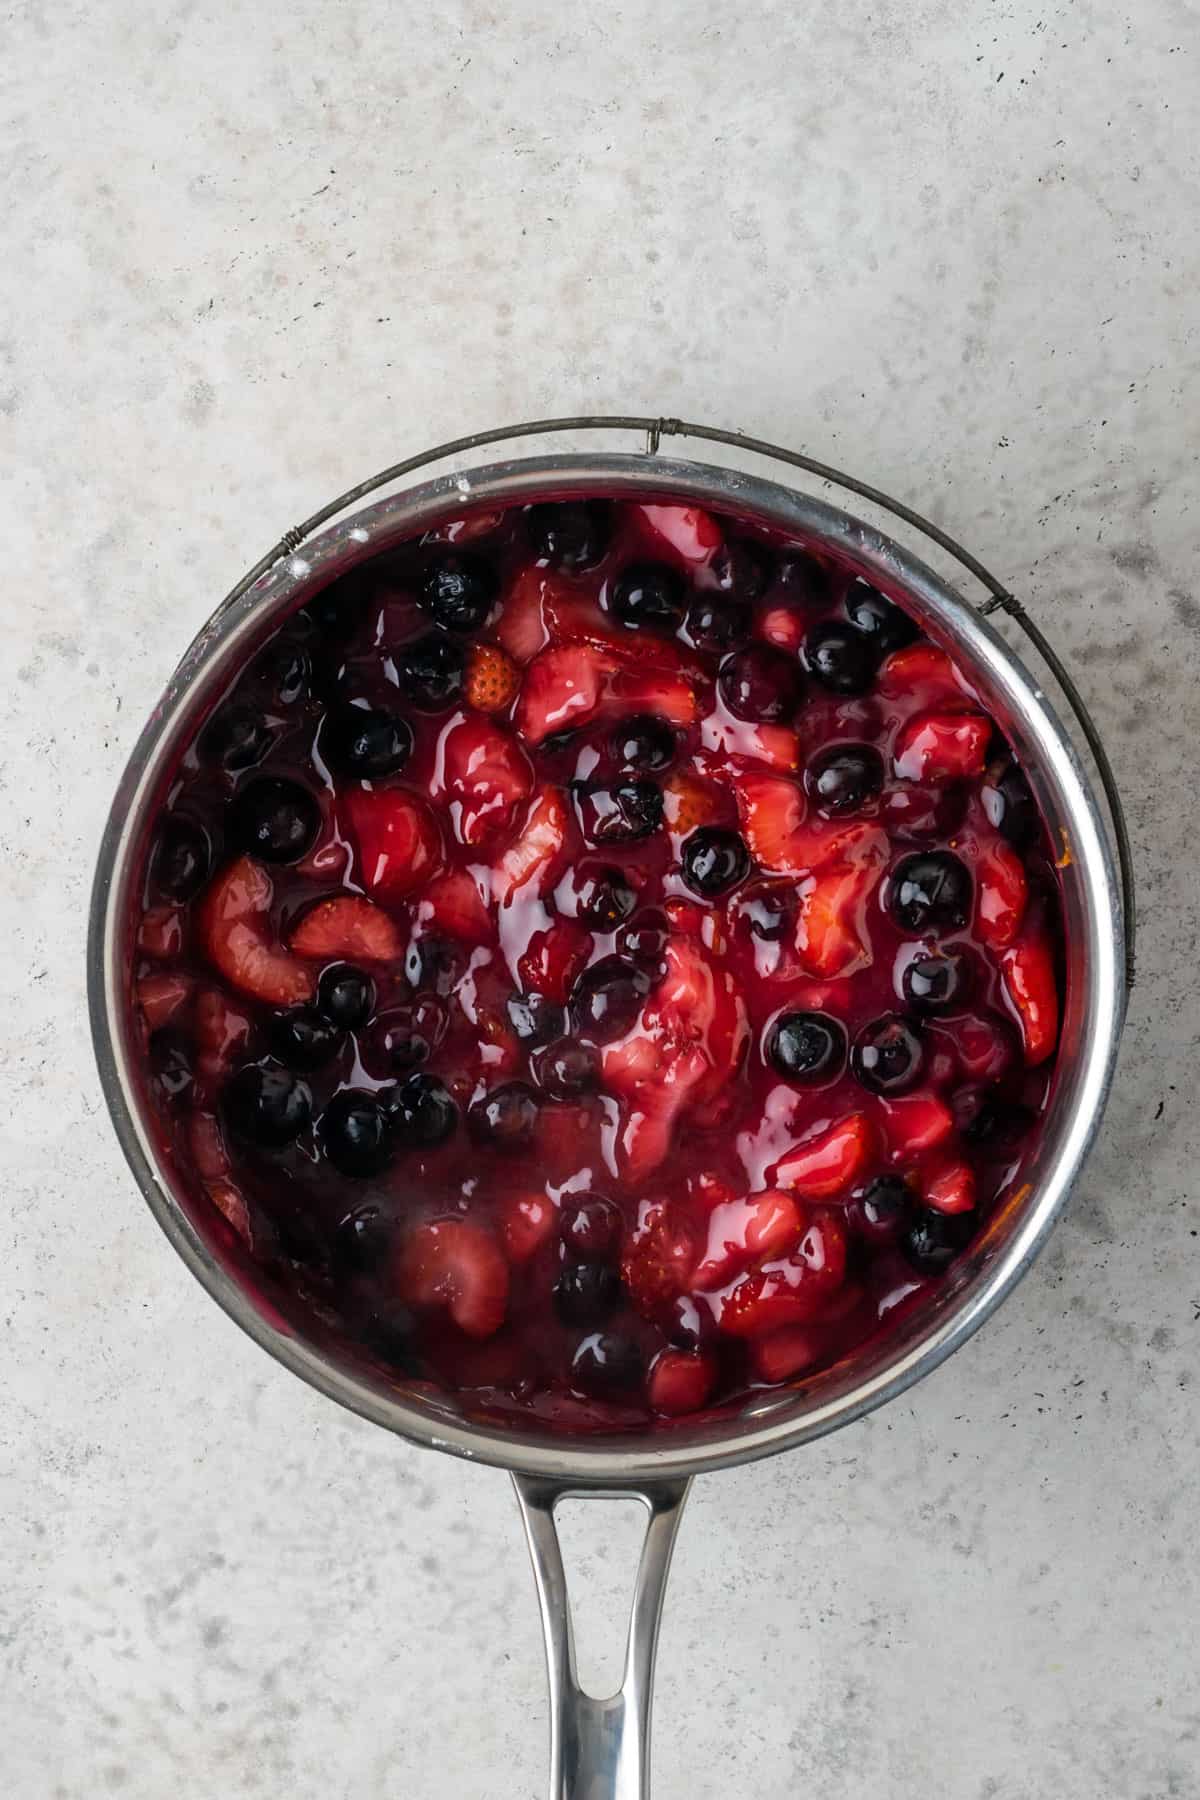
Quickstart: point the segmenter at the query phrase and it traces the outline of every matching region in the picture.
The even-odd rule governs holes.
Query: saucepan
[[[946,534],[905,506],[804,456],[711,428],[666,419],[555,420],[481,434],[411,459],[362,483],[286,534],[220,605],[184,656],[132,752],[104,831],[92,905],[89,957],[90,1012],[100,1075],[116,1131],[137,1183],[172,1245],[224,1310],[281,1363],[337,1402],[416,1444],[512,1471],[537,1580],[551,1683],[552,1800],[633,1800],[648,1794],[651,1692],[659,1619],[675,1534],[691,1478],[799,1446],[865,1415],[931,1372],[975,1331],[1013,1289],[1047,1239],[1097,1130],[1115,1062],[1133,960],[1133,890],[1127,836],[1107,757],[1069,675],[1015,597]],[[737,1412],[652,1433],[570,1436],[472,1418],[456,1400],[361,1368],[319,1325],[264,1297],[251,1268],[218,1236],[173,1168],[140,1080],[128,988],[132,888],[175,755],[249,651],[292,609],[359,560],[473,507],[505,507],[536,498],[587,494],[670,497],[751,520],[834,556],[904,604],[963,667],[1021,758],[1059,854],[1065,945],[1065,998],[1055,1085],[1040,1139],[985,1229],[929,1300],[886,1337],[819,1374],[750,1397]],[[562,1498],[633,1496],[648,1512],[620,1690],[605,1698],[583,1693],[576,1675],[569,1600],[554,1515]],[[986,591],[973,606],[909,548],[796,482],[802,472],[808,485],[848,489],[933,542]],[[578,451],[465,467],[462,459],[508,437],[613,429],[646,432],[644,449],[627,455]],[[1037,678],[988,621],[1001,609],[1023,625],[1070,703],[1098,774],[1097,788]],[[736,468],[671,459],[660,450],[667,434],[715,440],[738,455]],[[458,471],[357,504],[438,459],[454,458]],[[788,486],[748,470],[765,455],[789,465]]]

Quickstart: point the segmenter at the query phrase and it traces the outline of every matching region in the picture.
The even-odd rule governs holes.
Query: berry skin
[[[576,786],[573,791],[581,828],[588,841],[594,844],[621,844],[633,842],[651,835],[661,826],[663,815],[663,796],[656,784],[646,779],[630,779],[613,786]]]
[[[889,601],[873,587],[859,578],[852,586],[845,602],[847,617],[860,633],[868,638],[880,656],[902,648],[913,642],[920,633],[917,624],[903,609]]]
[[[522,1149],[531,1142],[537,1123],[539,1107],[535,1092],[523,1082],[511,1082],[497,1087],[471,1105],[467,1115],[468,1128],[476,1141],[496,1148],[511,1151]]]
[[[679,627],[684,615],[684,583],[674,571],[658,564],[643,563],[631,565],[618,576],[611,589],[609,604],[611,612],[625,627],[672,633]]]
[[[201,888],[209,873],[211,854],[207,834],[197,825],[182,817],[169,815],[161,828],[152,861],[152,880],[159,892],[173,899],[186,901]]]
[[[356,1177],[367,1177],[381,1172],[392,1159],[393,1151],[387,1113],[377,1097],[364,1091],[349,1089],[336,1093],[326,1106],[318,1122],[317,1130],[325,1155],[341,1174]]]
[[[444,1027],[444,1017],[436,1000],[427,998],[410,1007],[399,1007],[379,1016],[372,1029],[368,1048],[371,1071],[391,1075],[405,1075],[427,1061]]]
[[[962,1005],[970,991],[970,969],[964,956],[951,952],[919,956],[905,965],[901,980],[902,997],[911,1009],[922,1014],[933,1016],[953,1011]]]
[[[389,1097],[388,1114],[391,1128],[398,1143],[405,1149],[429,1149],[440,1145],[452,1135],[457,1125],[458,1111],[444,1083],[436,1077],[418,1072],[399,1085]]]
[[[916,1084],[922,1072],[923,1054],[920,1039],[907,1021],[896,1013],[882,1017],[866,1027],[856,1038],[851,1053],[851,1069],[860,1084],[872,1091],[884,1095],[903,1093]]]
[[[839,695],[857,695],[868,691],[875,677],[878,660],[870,639],[851,625],[827,620],[813,628],[806,636],[804,650],[806,664],[813,677],[824,687]]]
[[[554,1287],[555,1308],[561,1321],[568,1326],[592,1327],[601,1323],[615,1310],[620,1301],[622,1290],[619,1276],[611,1264],[603,1261],[583,1261],[569,1264],[564,1268]]]
[[[915,935],[928,933],[937,936],[961,928],[970,916],[972,903],[972,883],[970,875],[961,860],[949,851],[912,854],[898,864],[890,879],[890,906],[894,917],[903,929]]]
[[[847,1042],[845,1028],[830,1015],[814,1012],[791,1012],[782,1016],[771,1029],[766,1048],[767,1060],[785,1080],[802,1083],[826,1080],[839,1073],[845,1062]]]
[[[288,1070],[251,1064],[237,1071],[226,1085],[223,1098],[225,1114],[234,1133],[248,1142],[265,1149],[281,1149],[296,1139],[310,1124],[312,1108],[311,1094],[306,1084]]]
[[[498,713],[506,710],[515,697],[520,685],[520,671],[505,651],[494,645],[476,645],[472,649],[467,662],[464,685],[464,697],[468,705],[484,713]]]
[[[806,785],[815,805],[826,817],[842,817],[859,811],[882,790],[884,776],[883,759],[870,746],[850,744],[835,746],[815,757],[806,770]]]
[[[613,734],[612,749],[623,769],[646,773],[657,773],[669,767],[677,753],[676,733],[666,721],[650,715],[631,718],[620,725]]]
[[[412,751],[413,735],[408,723],[398,715],[380,708],[347,705],[334,708],[326,715],[320,735],[321,753],[334,773],[359,779],[374,779],[398,772],[405,766]]]
[[[546,1048],[537,1059],[536,1072],[540,1087],[552,1098],[571,1099],[593,1090],[598,1085],[600,1073],[599,1060],[595,1050],[568,1038],[562,1038]]]
[[[948,1213],[922,1207],[916,1214],[902,1234],[901,1247],[909,1263],[921,1274],[939,1274],[945,1271],[972,1239],[977,1222],[970,1212]]]
[[[860,1194],[856,1194],[847,1208],[847,1223],[858,1236],[870,1243],[885,1243],[895,1241],[917,1203],[917,1197],[907,1183],[897,1175],[881,1175],[869,1181]]]
[[[316,1006],[319,1014],[342,1030],[354,1030],[366,1023],[373,1011],[375,999],[375,984],[368,974],[348,964],[339,964],[324,970],[318,982]]]
[[[720,665],[718,684],[723,701],[735,717],[750,722],[778,723],[791,720],[802,698],[803,680],[800,666],[794,658],[768,644],[753,644],[731,654]]]
[[[203,759],[231,772],[244,770],[262,761],[270,748],[273,735],[260,715],[246,707],[234,705],[219,709],[200,734],[197,747]]]
[[[571,1374],[572,1384],[586,1393],[598,1397],[608,1397],[626,1393],[641,1386],[644,1366],[641,1350],[632,1338],[614,1332],[596,1332],[584,1338],[576,1350],[572,1363]]]
[[[227,809],[226,825],[229,842],[239,850],[270,863],[291,863],[300,860],[314,844],[321,825],[321,813],[317,800],[309,790],[290,780],[269,777],[257,779],[240,789]]]
[[[692,891],[706,898],[716,898],[727,894],[747,877],[750,869],[750,858],[744,841],[738,832],[720,827],[708,827],[694,831],[684,843],[681,859],[683,878]]]
[[[284,1064],[292,1068],[307,1071],[321,1067],[335,1055],[340,1043],[340,1033],[328,1020],[312,1009],[306,1007],[278,1014],[271,1022],[271,1041],[274,1052]]]
[[[545,502],[531,506],[526,513],[526,527],[535,554],[552,567],[573,571],[591,567],[600,561],[606,553],[611,536],[611,509],[604,501]]]
[[[463,647],[451,638],[437,633],[432,633],[405,647],[397,656],[397,670],[401,691],[414,707],[425,712],[447,711],[463,693],[466,677],[467,658]]]
[[[599,1044],[622,1035],[632,1026],[653,986],[650,976],[643,967],[616,956],[609,956],[592,965],[578,979],[572,992],[571,1007],[576,1029]]]
[[[490,565],[477,555],[452,552],[434,560],[426,571],[419,596],[420,604],[436,623],[449,631],[468,633],[478,630],[487,618],[497,594],[496,576]]]

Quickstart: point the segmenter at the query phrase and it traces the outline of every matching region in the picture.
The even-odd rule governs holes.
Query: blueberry
[[[487,618],[496,596],[498,585],[494,570],[485,560],[469,553],[450,552],[434,560],[426,570],[419,596],[420,605],[443,629],[465,633],[477,631]]]
[[[260,714],[245,706],[229,705],[218,710],[201,732],[197,742],[198,751],[203,760],[232,772],[244,770],[260,762],[271,747],[273,734]]]
[[[199,826],[180,816],[169,816],[162,825],[153,854],[151,870],[152,881],[159,891],[173,899],[186,900],[196,893],[206,880],[210,866],[210,847],[207,835]]]
[[[1026,848],[1038,837],[1039,815],[1027,779],[1013,760],[1002,757],[989,765],[981,790],[981,801],[989,821],[1017,850]]]
[[[319,1119],[317,1129],[326,1157],[342,1173],[348,1176],[365,1177],[380,1173],[392,1159],[393,1150],[388,1113],[378,1097],[362,1090],[346,1089],[335,1094],[326,1105]]]
[[[872,1022],[858,1034],[851,1051],[851,1069],[860,1084],[874,1092],[885,1095],[902,1093],[916,1084],[922,1072],[923,1054],[920,1039],[910,1024],[899,1014],[887,1014]]]
[[[866,745],[838,744],[823,751],[808,766],[806,773],[807,787],[818,809],[827,816],[844,816],[858,811],[882,790],[885,768],[878,752]]]
[[[577,784],[572,789],[582,830],[589,841],[596,844],[619,844],[633,842],[651,835],[662,824],[663,804],[661,790],[651,780],[640,778],[622,781],[612,786]]]
[[[340,1034],[335,1026],[313,1009],[301,1007],[276,1014],[271,1020],[270,1031],[271,1046],[277,1057],[289,1067],[306,1071],[318,1069],[336,1054],[340,1041]]]
[[[425,1073],[412,1074],[388,1096],[388,1113],[396,1138],[405,1148],[432,1148],[446,1141],[456,1129],[459,1111],[444,1083],[436,1077]]]
[[[705,595],[696,600],[689,609],[686,620],[686,633],[689,641],[697,648],[710,653],[723,654],[745,643],[751,634],[753,616],[750,607],[744,601],[716,595]]]
[[[420,1374],[422,1366],[417,1350],[417,1326],[412,1314],[401,1302],[386,1301],[371,1314],[362,1330],[362,1341],[396,1373],[407,1375]]]
[[[380,1016],[372,1029],[369,1045],[373,1067],[376,1060],[384,1072],[398,1075],[407,1073],[428,1060],[434,1046],[433,1035],[419,1016],[419,1009],[398,1007]]]
[[[363,779],[374,779],[398,772],[407,762],[413,746],[413,731],[402,717],[385,709],[356,705],[343,705],[331,709],[324,719],[320,735],[320,749],[326,763],[337,773]]]
[[[543,502],[532,506],[526,512],[526,525],[531,543],[538,557],[556,567],[572,570],[587,568],[600,561],[607,550],[611,535],[611,510],[603,501]]]
[[[536,1127],[539,1109],[537,1097],[533,1090],[523,1082],[510,1082],[493,1089],[470,1106],[467,1116],[468,1128],[476,1141],[507,1150],[515,1150],[527,1147]]]
[[[683,620],[685,605],[685,584],[675,571],[661,564],[640,563],[627,567],[613,584],[609,601],[610,610],[625,626],[636,629],[645,628],[673,633]]]
[[[611,1201],[595,1193],[583,1192],[574,1194],[564,1194],[561,1199],[560,1234],[566,1248],[580,1258],[593,1259],[609,1256],[618,1242],[622,1227],[621,1215]]]
[[[623,1035],[634,1023],[653,985],[650,976],[643,967],[614,955],[602,959],[584,971],[575,983],[571,998],[571,1009],[577,1030],[601,1042]]]
[[[413,706],[423,711],[436,712],[446,710],[458,700],[465,683],[466,655],[463,647],[450,638],[439,634],[429,634],[406,646],[397,654],[396,665],[401,690]]]
[[[845,602],[847,616],[856,629],[869,639],[881,656],[912,643],[919,634],[919,626],[904,610],[887,599],[876,589],[860,579],[851,588]]]
[[[223,1099],[226,1116],[235,1134],[252,1143],[268,1149],[282,1148],[296,1139],[310,1122],[312,1107],[309,1087],[287,1069],[251,1064],[240,1068],[226,1084]]]
[[[564,1008],[544,995],[536,992],[527,994],[513,994],[507,1001],[508,1017],[518,1038],[531,1046],[541,1045],[561,1036],[566,1024]]]
[[[300,645],[281,637],[268,644],[255,661],[252,672],[255,679],[279,706],[288,708],[296,704],[308,691],[311,678],[311,666],[308,656]]]
[[[802,673],[796,660],[781,649],[765,644],[753,644],[726,657],[719,668],[718,685],[724,704],[735,716],[746,721],[775,723],[790,720],[799,706],[803,689]]]
[[[936,936],[962,927],[970,916],[972,897],[972,881],[968,870],[958,857],[948,851],[911,854],[904,858],[893,871],[889,886],[889,901],[893,916],[903,929],[914,934],[929,933]]]
[[[974,1213],[947,1214],[923,1207],[912,1219],[901,1238],[901,1247],[910,1264],[919,1272],[925,1274],[941,1274],[968,1245],[974,1235],[977,1221]]]
[[[412,988],[418,992],[427,991],[446,998],[456,989],[462,971],[462,955],[457,945],[445,939],[431,935],[422,935],[411,940],[405,958],[404,973]]]
[[[591,1395],[602,1397],[627,1392],[641,1385],[644,1369],[642,1353],[637,1343],[631,1337],[611,1332],[596,1332],[584,1338],[574,1354],[571,1373],[573,1385]]]
[[[725,542],[713,558],[711,569],[723,594],[734,596],[740,601],[751,602],[761,597],[770,584],[773,572],[768,552],[761,546],[742,539],[732,539]]]
[[[326,968],[319,979],[316,1003],[317,1010],[333,1024],[344,1030],[354,1030],[366,1023],[374,1009],[376,989],[373,979],[365,972],[349,964],[337,964]]]
[[[665,720],[653,715],[640,715],[623,722],[614,732],[612,740],[613,753],[624,769],[643,772],[656,773],[669,767],[677,753],[676,733]]]
[[[585,874],[578,886],[577,895],[578,916],[594,929],[604,932],[612,931],[631,915],[636,905],[637,896],[622,871],[614,867],[605,867]]]
[[[775,583],[788,600],[797,600],[810,607],[823,607],[829,604],[833,591],[833,582],[829,569],[813,557],[797,550],[784,555],[777,565]]]
[[[154,1032],[149,1041],[148,1052],[153,1079],[168,1101],[174,1101],[185,1097],[190,1091],[194,1080],[188,1044],[169,1028]]]
[[[970,974],[965,958],[957,953],[940,953],[920,956],[905,964],[901,980],[902,997],[912,1010],[927,1015],[949,1012],[961,1005],[969,990]]]
[[[906,1182],[898,1175],[881,1175],[871,1180],[852,1200],[847,1209],[848,1221],[862,1238],[875,1242],[887,1242],[897,1237],[916,1206],[916,1195]]]
[[[871,639],[848,623],[831,620],[817,625],[805,636],[804,651],[806,666],[820,685],[840,695],[856,695],[864,693],[872,684],[877,670],[878,656]]]
[[[341,1265],[352,1272],[367,1273],[380,1267],[386,1259],[391,1243],[391,1231],[379,1207],[373,1204],[365,1204],[348,1213],[339,1224],[335,1238],[335,1256]]]
[[[956,1095],[954,1108],[957,1123],[964,1138],[986,1152],[1004,1153],[1015,1149],[1033,1128],[1036,1121],[1033,1113],[1026,1106],[975,1089],[965,1095]]]
[[[317,800],[309,790],[290,780],[266,777],[257,779],[240,789],[230,804],[227,814],[228,837],[233,846],[258,858],[275,863],[297,862],[311,848],[320,830],[321,814]]]
[[[818,1012],[794,1011],[781,1016],[771,1029],[766,1046],[766,1058],[778,1073],[790,1081],[804,1083],[828,1079],[840,1072],[845,1060],[847,1039],[844,1028],[834,1017]]]
[[[782,941],[794,930],[795,914],[795,897],[793,892],[784,887],[763,885],[739,897],[739,908],[748,921],[751,934],[760,941],[771,943]]]
[[[656,965],[663,959],[670,930],[669,922],[664,914],[652,909],[646,909],[636,914],[628,924],[622,926],[616,937],[616,949],[622,955],[635,961]]]
[[[740,833],[721,827],[702,827],[692,832],[683,844],[681,858],[683,879],[694,892],[707,899],[725,895],[747,877],[750,867],[749,853]]]
[[[710,1343],[716,1337],[717,1327],[711,1309],[704,1301],[691,1294],[685,1294],[676,1298],[667,1309],[663,1321],[663,1328],[670,1342],[677,1347],[688,1349],[698,1349]]]
[[[541,1052],[537,1059],[535,1071],[540,1087],[552,1098],[569,1099],[594,1090],[598,1084],[600,1072],[599,1059],[594,1049],[564,1037]]]
[[[554,1287],[554,1302],[560,1320],[566,1325],[587,1327],[599,1324],[615,1310],[621,1299],[622,1287],[619,1275],[609,1263],[602,1261],[584,1261],[566,1265]]]
[[[924,844],[953,837],[964,819],[968,795],[964,784],[949,783],[933,785],[919,785],[901,782],[888,790],[881,804],[881,818],[891,836],[897,840]]]
[[[350,571],[333,582],[302,609],[291,623],[327,646],[345,646],[359,629],[374,583],[374,578],[367,568],[361,567]]]

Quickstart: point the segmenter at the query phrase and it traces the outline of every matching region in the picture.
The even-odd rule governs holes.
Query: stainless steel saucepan
[[[911,510],[802,456],[707,428],[667,420],[560,420],[484,434],[399,465],[346,494],[283,539],[221,604],[185,655],[134,748],[106,823],[93,896],[89,953],[90,1012],[102,1085],[125,1156],[156,1218],[191,1270],[232,1318],[285,1366],[339,1403],[417,1444],[512,1470],[539,1590],[552,1695],[552,1800],[635,1800],[649,1793],[649,1724],[657,1629],[675,1533],[691,1477],[795,1447],[863,1416],[931,1371],[976,1330],[1025,1273],[1048,1235],[1093,1140],[1112,1075],[1132,962],[1132,891],[1124,826],[1107,762],[1068,676],[1013,597],[968,554]],[[1054,1093],[1041,1137],[1013,1191],[928,1304],[889,1337],[823,1373],[749,1398],[736,1416],[700,1423],[676,1422],[667,1433],[571,1437],[474,1421],[450,1397],[408,1390],[352,1363],[311,1321],[288,1318],[262,1298],[249,1263],[238,1263],[172,1171],[138,1074],[128,990],[128,925],[145,845],[175,754],[251,650],[293,607],[355,563],[465,510],[585,493],[671,497],[780,529],[801,543],[829,552],[906,605],[966,670],[1020,756],[1061,853],[1060,864],[1066,947],[1066,992]],[[582,1693],[576,1678],[569,1603],[553,1513],[564,1496],[615,1496],[639,1498],[648,1514],[621,1689],[608,1699]],[[667,433],[722,440],[747,460],[769,453],[826,483],[836,480],[951,551],[991,596],[977,610],[899,543],[824,500],[739,470],[665,458],[658,447]],[[436,478],[347,514],[347,508],[421,465],[511,436],[601,427],[648,431],[644,453],[541,455]],[[1121,862],[1119,886],[1092,785],[1039,683],[982,615],[1001,606],[1019,617],[1059,675],[1099,765]]]

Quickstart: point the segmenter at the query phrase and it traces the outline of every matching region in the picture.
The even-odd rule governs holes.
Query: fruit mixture
[[[1059,1020],[1059,915],[1054,864],[1025,776],[965,677],[898,604],[849,572],[749,525],[684,506],[585,498],[470,514],[354,568],[289,617],[237,678],[181,758],[148,852],[132,985],[148,1081],[171,1152],[259,1264],[377,1371],[459,1393],[470,1412],[584,1429],[676,1418],[827,1367],[921,1302],[1016,1180],[1048,1096]]]

